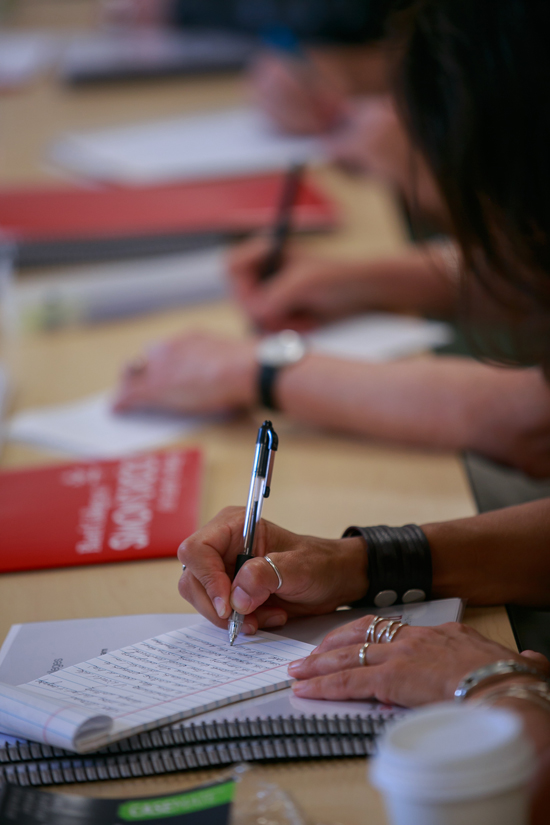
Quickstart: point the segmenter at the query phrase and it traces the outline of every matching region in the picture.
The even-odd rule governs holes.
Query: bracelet
[[[509,698],[518,699],[529,701],[550,713],[550,688],[547,682],[541,680],[541,682],[522,685],[510,685],[494,689],[475,701],[481,705],[492,705],[502,699]]]
[[[351,526],[344,532],[343,537],[360,536],[366,541],[369,588],[365,596],[350,606],[361,607],[371,605],[378,607],[390,606],[397,602],[408,603],[423,601],[430,598],[432,582],[432,566],[430,546],[424,532],[416,525],[412,524],[397,528],[382,525],[374,527],[361,527]]]
[[[460,702],[465,700],[475,688],[479,687],[484,682],[495,677],[499,677],[514,674],[520,674],[533,675],[541,677],[540,671],[516,660],[501,660],[479,668],[470,673],[460,681],[455,691],[454,696],[455,700]]]

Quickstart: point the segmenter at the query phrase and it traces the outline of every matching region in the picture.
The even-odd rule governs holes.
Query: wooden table
[[[349,523],[400,523],[450,519],[473,514],[474,506],[461,462],[453,455],[373,444],[361,439],[324,433],[278,417],[275,423],[282,443],[277,461],[276,492],[266,505],[265,516],[295,531],[337,537]],[[62,129],[97,127],[242,102],[243,82],[230,78],[159,81],[140,85],[118,85],[82,91],[63,89],[49,77],[32,84],[25,92],[0,98],[0,183],[33,182],[49,179],[43,163],[45,147]],[[239,336],[246,334],[245,320],[234,305],[220,303],[190,307],[93,327],[21,336],[13,354],[17,390],[13,409],[72,400],[113,385],[121,365],[152,340],[196,327]],[[55,619],[193,610],[178,595],[176,587],[180,569],[176,560],[163,560],[13,574],[0,577],[0,639],[4,638],[12,623]],[[255,767],[255,771],[289,790],[313,822],[378,825],[386,821],[379,797],[365,780],[365,764],[361,759]],[[315,173],[320,183],[336,198],[342,209],[343,227],[332,236],[303,240],[305,245],[327,255],[371,255],[389,253],[407,242],[402,220],[388,192],[375,183],[354,180],[326,168]],[[201,521],[206,521],[227,504],[243,504],[247,490],[251,448],[261,416],[259,412],[201,430],[183,443],[201,446],[207,459]],[[187,787],[214,775],[211,771],[71,787],[71,792],[93,795],[154,794]],[[511,648],[515,644],[503,609],[468,610],[467,621]],[[20,445],[7,445],[1,463],[6,468],[56,461],[62,458]],[[25,21],[36,19],[40,5],[34,5],[34,17],[23,7]]]

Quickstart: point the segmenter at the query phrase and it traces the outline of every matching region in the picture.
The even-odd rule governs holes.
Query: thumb
[[[308,302],[308,295],[301,278],[297,276],[296,271],[288,268],[274,277],[251,297],[248,302],[248,308],[254,319],[262,326],[270,327],[301,310],[305,309]]]

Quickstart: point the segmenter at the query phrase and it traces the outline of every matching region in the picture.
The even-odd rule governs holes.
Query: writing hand
[[[242,551],[244,508],[224,509],[208,524],[182,543],[177,556],[187,568],[179,580],[179,593],[203,615],[219,627],[226,627],[231,610],[235,609],[247,617],[242,629],[246,633],[255,633],[258,628],[281,626],[292,616],[327,613],[362,596],[367,589],[365,551],[363,539],[328,540],[295,534],[262,519],[256,533],[255,557],[246,562],[233,583],[232,579],[236,556]],[[283,581],[282,587],[277,592],[278,580],[275,572],[262,557],[268,554],[279,570]]]

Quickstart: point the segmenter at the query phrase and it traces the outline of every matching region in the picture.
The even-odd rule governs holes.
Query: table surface
[[[471,515],[475,510],[460,458],[444,453],[399,448],[315,430],[276,415],[275,424],[281,440],[273,495],[266,505],[265,516],[292,530],[336,538],[348,524],[425,522]],[[0,97],[0,184],[55,180],[44,163],[45,147],[63,129],[98,127],[235,104],[244,100],[244,84],[234,77],[176,79],[128,85],[119,84],[77,91],[60,87],[53,76],[37,80],[22,92]],[[112,386],[121,366],[151,341],[194,327],[237,336],[246,335],[246,322],[235,306],[222,302],[169,311],[102,325],[19,336],[10,353],[16,386],[13,410],[76,399]],[[178,562],[170,559],[5,575],[0,577],[0,641],[12,623],[70,618],[193,610],[177,595]],[[376,825],[386,822],[378,794],[366,783],[363,759],[259,766],[253,770],[291,791],[311,822]],[[325,255],[369,256],[393,252],[406,243],[406,230],[390,193],[376,183],[354,179],[331,169],[317,169],[314,176],[341,206],[342,227],[329,236],[303,239],[303,245]],[[251,448],[261,416],[259,412],[200,430],[182,443],[202,447],[206,461],[201,521],[209,520],[221,507],[246,501]],[[215,776],[211,771],[73,787],[65,790],[90,795],[150,795],[184,788]],[[467,622],[512,648],[515,644],[503,608],[467,610]],[[1,465],[5,468],[48,463],[66,458],[11,443],[4,448]],[[68,4],[45,2],[23,4],[20,11],[21,24],[66,20]],[[79,0],[78,9],[85,20],[91,6]]]

